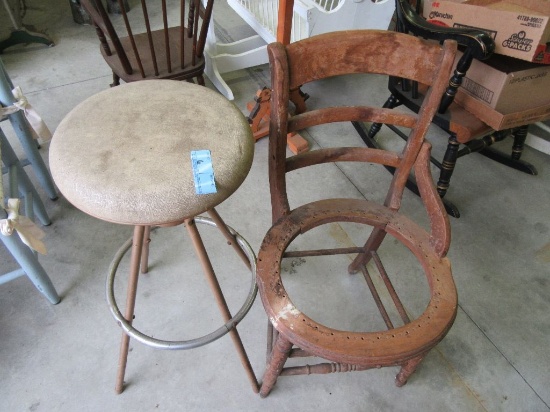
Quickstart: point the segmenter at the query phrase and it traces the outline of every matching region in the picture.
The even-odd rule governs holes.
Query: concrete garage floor
[[[550,316],[550,167],[549,156],[527,147],[523,158],[537,166],[539,176],[527,176],[476,154],[460,159],[447,197],[461,208],[462,217],[451,221],[453,238],[449,255],[459,294],[460,305],[456,322],[447,337],[430,353],[403,389],[393,385],[397,368],[319,376],[281,377],[269,398],[261,399],[251,389],[228,336],[206,346],[183,352],[157,351],[132,341],[126,377],[127,389],[119,396],[114,391],[120,332],[105,303],[105,276],[113,254],[131,234],[131,228],[105,223],[77,211],[62,197],[52,202],[39,189],[54,224],[45,229],[48,254],[40,259],[63,299],[57,306],[50,305],[24,276],[0,287],[0,411],[257,411],[261,410],[432,411],[548,411],[550,403]],[[19,86],[53,131],[75,104],[110,86],[111,73],[99,54],[97,37],[91,27],[74,24],[67,1],[43,2],[29,0],[25,23],[44,31],[57,43],[53,48],[31,46],[15,48],[0,56],[14,83]],[[197,263],[193,262],[183,228],[158,229],[153,236],[150,274],[143,275],[138,292],[136,325],[159,337],[189,340],[222,324]],[[298,306],[311,304],[315,314],[321,301],[329,310],[320,320],[342,328],[360,318],[376,318],[370,298],[359,296],[365,283],[341,270],[337,259],[313,262],[295,259],[283,265]],[[237,192],[217,209],[230,225],[239,231],[257,251],[270,222],[267,174],[267,139],[257,142],[254,163],[247,180]],[[315,198],[320,194],[381,199],[390,174],[367,167],[340,165],[322,169],[323,181],[314,184],[312,172],[297,172],[292,193],[296,202]],[[389,267],[397,276],[396,287],[403,292],[408,312],[418,315],[426,304],[425,285],[406,252],[391,242],[383,253],[394,258]],[[238,308],[247,291],[249,276],[226,252],[218,237],[206,235],[214,264],[223,264],[218,272],[232,311]],[[259,380],[264,370],[266,317],[259,298],[238,328]],[[334,99],[333,93],[343,91],[343,102],[354,93],[366,101],[384,101],[387,95],[385,80],[370,76],[350,85],[326,81],[329,92],[308,88],[312,108]],[[235,103],[243,110],[258,88],[270,84],[267,65],[224,75],[236,96]],[[250,28],[221,0],[215,6],[216,29],[227,40],[249,36]],[[333,225],[320,235],[339,244],[359,243],[359,232],[345,225]],[[406,192],[402,211],[425,223],[418,198]],[[348,124],[329,131],[350,146],[362,144]],[[330,145],[331,135],[316,129],[302,133],[313,147]],[[429,133],[436,157],[442,157],[446,139],[435,129]],[[2,272],[16,267],[5,249],[0,249]],[[343,312],[344,304],[352,299],[365,304],[351,313]],[[380,136],[384,145],[400,144],[387,132]],[[321,266],[330,273],[326,278],[309,278]],[[6,121],[0,127],[13,138],[10,125]],[[293,280],[303,275],[306,290]],[[40,149],[47,161],[48,145]],[[509,151],[509,141],[498,145]],[[124,285],[124,270],[117,281]]]

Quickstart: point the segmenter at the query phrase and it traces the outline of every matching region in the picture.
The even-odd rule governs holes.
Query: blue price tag
[[[217,191],[215,183],[214,171],[213,169],[210,150],[198,150],[196,151],[191,151],[191,158],[194,181],[196,192],[198,194],[207,194],[216,193]]]

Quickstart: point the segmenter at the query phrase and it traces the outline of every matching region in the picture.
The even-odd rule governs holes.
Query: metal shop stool
[[[214,208],[232,194],[244,180],[250,170],[255,142],[246,119],[234,105],[216,92],[195,84],[170,80],[148,80],[127,84],[103,91],[87,99],[71,111],[57,128],[50,146],[50,169],[60,191],[75,206],[87,214],[109,222],[134,226],[133,238],[127,241],[115,255],[107,281],[107,300],[113,315],[123,330],[116,388],[117,393],[122,392],[130,337],[152,347],[162,349],[189,349],[204,345],[230,333],[254,391],[258,392],[258,384],[236,328],[251,307],[256,295],[254,252],[244,239],[222,221]],[[200,338],[183,341],[167,341],[147,336],[132,326],[139,270],[147,272],[149,231],[154,226],[173,226],[182,224],[186,226],[195,250],[226,323],[214,332]],[[252,272],[250,289],[244,304],[234,317],[230,313],[195,223],[217,226]],[[132,247],[125,314],[121,313],[115,300],[113,285],[118,266],[123,256]],[[211,218],[197,216],[206,211]]]

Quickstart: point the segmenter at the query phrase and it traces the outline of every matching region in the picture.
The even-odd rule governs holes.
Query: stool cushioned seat
[[[148,80],[124,85],[98,93],[74,108],[58,126],[50,147],[50,166],[57,185],[69,201],[79,209],[97,218],[122,224],[143,225],[158,225],[179,223],[186,219],[213,208],[233,193],[245,179],[253,159],[254,141],[249,127],[237,108],[221,95],[204,87],[184,82],[165,80]],[[215,177],[217,193],[197,195],[194,185],[190,151],[210,149]],[[147,96],[146,101],[135,96]],[[142,106],[148,107],[145,114]]]

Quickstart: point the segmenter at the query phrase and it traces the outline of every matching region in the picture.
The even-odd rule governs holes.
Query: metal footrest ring
[[[237,242],[246,255],[251,265],[251,283],[249,292],[244,303],[237,313],[227,322],[223,326],[208,334],[198,338],[188,340],[176,341],[172,341],[157,339],[147,335],[134,328],[129,321],[124,318],[116,302],[114,291],[114,281],[117,269],[123,257],[132,246],[133,242],[133,237],[127,240],[116,253],[111,263],[107,280],[107,288],[106,295],[109,308],[114,318],[127,335],[148,346],[159,349],[174,350],[185,350],[203,346],[220,338],[226,334],[238,324],[250,310],[257,294],[256,273],[256,257],[251,247],[245,239],[231,227],[226,225],[229,231],[235,238]],[[201,223],[216,227],[216,223],[211,219],[203,216],[198,216],[194,218],[196,223]]]

